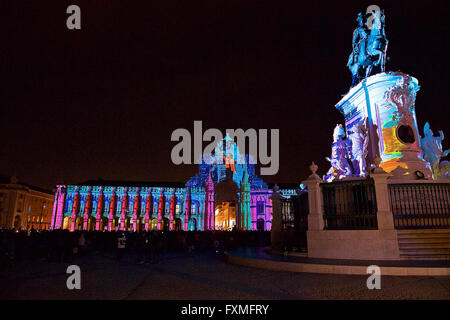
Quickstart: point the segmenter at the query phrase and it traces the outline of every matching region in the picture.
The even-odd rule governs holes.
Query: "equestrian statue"
[[[352,73],[352,87],[356,85],[371,74],[373,67],[380,67],[381,72],[385,71],[386,54],[388,42],[385,33],[385,19],[384,12],[380,10],[377,6],[370,6],[367,11],[366,16],[366,23],[364,23],[364,18],[362,13],[359,13],[356,20],[358,24],[357,28],[353,31],[353,50],[349,57],[347,65]]]

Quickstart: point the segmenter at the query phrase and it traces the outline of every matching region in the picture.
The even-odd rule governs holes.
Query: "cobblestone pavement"
[[[163,255],[159,264],[143,265],[134,264],[134,256],[126,256],[120,263],[111,256],[96,254],[78,258],[72,263],[26,262],[15,262],[0,273],[0,299],[450,299],[450,277],[398,277],[386,276],[381,278],[381,290],[368,290],[366,286],[367,276],[333,275],[281,272],[257,269],[227,264],[212,253],[197,253],[192,256],[180,253]],[[68,290],[66,286],[66,267],[71,264],[78,264],[81,269],[81,290]]]

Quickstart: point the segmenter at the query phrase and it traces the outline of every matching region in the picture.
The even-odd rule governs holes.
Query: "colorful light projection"
[[[417,79],[399,72],[390,72],[386,73],[380,73],[365,79],[347,93],[335,107],[345,116],[345,128],[346,134],[344,139],[349,151],[343,157],[352,169],[351,173],[344,176],[359,176],[368,174],[366,167],[373,164],[373,159],[379,155],[382,159],[381,167],[388,172],[392,172],[396,177],[417,175],[418,170],[427,178],[431,178],[431,174],[428,163],[424,160],[420,146],[416,116],[414,107],[416,95],[419,88]]]
[[[204,155],[209,161],[203,161],[199,166],[199,172],[183,186],[177,187],[172,187],[161,185],[155,186],[139,185],[141,186],[81,185],[57,186],[54,205],[53,224],[54,228],[66,227],[72,230],[130,230],[134,231],[147,230],[211,230],[217,228],[215,217],[216,206],[221,205],[215,202],[217,194],[216,186],[223,181],[230,181],[237,186],[234,199],[235,217],[233,221],[239,229],[248,230],[257,230],[257,224],[267,230],[271,230],[272,214],[272,204],[269,197],[273,192],[262,179],[255,174],[255,165],[253,159],[248,155],[239,153],[237,144],[228,136],[223,141],[219,143],[211,154]],[[297,194],[297,190],[285,189],[280,192],[287,198]],[[228,167],[222,156],[231,154],[234,164],[234,171],[230,161]]]

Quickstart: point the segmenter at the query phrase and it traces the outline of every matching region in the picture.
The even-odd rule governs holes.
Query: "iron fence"
[[[324,220],[324,229],[331,230],[370,230],[377,229],[377,210],[375,190],[373,180],[369,178],[370,179],[360,180],[340,181],[328,183],[322,183],[321,186],[323,198]]]
[[[418,183],[414,184],[392,184],[388,185],[391,207],[394,219],[394,225],[396,229],[422,229],[445,228],[450,228],[450,183]]]

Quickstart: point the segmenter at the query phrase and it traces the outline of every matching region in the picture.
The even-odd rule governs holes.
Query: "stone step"
[[[399,230],[397,234],[398,238],[400,257],[407,260],[450,260],[450,229],[425,229],[421,230]]]
[[[450,260],[450,254],[448,255],[438,255],[434,254],[430,255],[410,254],[400,254],[400,257],[405,260]],[[450,266],[450,261],[449,264]]]
[[[400,250],[415,249],[422,249],[433,248],[446,249],[450,249],[450,243],[445,243],[440,242],[434,243],[425,243],[421,242],[423,243],[399,243],[399,246]]]
[[[450,248],[406,248],[408,249],[401,248],[400,250],[400,254],[406,254],[425,255],[435,255],[433,254],[442,255],[450,255]]]
[[[398,230],[398,233],[401,234],[413,234],[420,233],[424,234],[429,233],[450,233],[450,229],[406,229],[402,230]]]
[[[450,245],[450,238],[400,238],[402,239],[398,239],[400,245],[401,244],[417,244],[421,243],[426,244],[440,243],[444,243]]]
[[[424,239],[439,238],[450,239],[450,233],[445,233],[438,232],[434,233],[398,233],[398,236],[397,234],[398,239]]]

